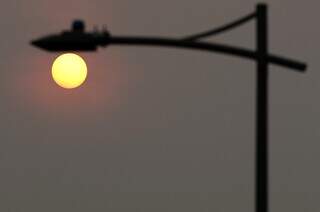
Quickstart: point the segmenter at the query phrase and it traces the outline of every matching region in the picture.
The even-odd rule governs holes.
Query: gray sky
[[[83,87],[69,92],[58,87],[51,79],[50,72],[52,62],[57,55],[41,51],[30,46],[29,41],[42,35],[67,29],[74,18],[86,19],[88,29],[105,24],[113,34],[184,36],[220,25],[253,11],[257,2],[252,0],[192,0],[116,0],[75,0],[71,1],[31,0],[25,1],[5,0],[1,2],[0,13],[1,34],[0,63],[0,212],[84,212],[165,211],[204,212],[209,211],[224,212],[253,211],[254,192],[253,187],[255,64],[241,59],[220,55],[168,49],[110,47],[95,54],[80,54],[88,62],[89,76]],[[320,66],[318,56],[320,31],[318,25],[320,2],[314,1],[270,0],[270,48],[272,52],[309,62],[308,74],[300,74],[275,66],[271,66],[271,78],[270,157],[271,211],[312,212],[319,211],[319,146],[319,112]],[[212,40],[251,48],[255,47],[254,23],[241,28]]]

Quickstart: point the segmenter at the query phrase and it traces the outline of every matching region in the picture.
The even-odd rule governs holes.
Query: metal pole
[[[258,212],[268,212],[268,58],[268,34],[267,11],[267,6],[264,4],[258,4],[257,9],[257,52],[258,56],[257,63],[257,83],[256,122],[256,163],[255,167],[256,175],[256,179],[255,190],[256,188],[255,211]]]

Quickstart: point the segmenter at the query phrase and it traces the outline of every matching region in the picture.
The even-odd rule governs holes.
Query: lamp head
[[[72,25],[72,29],[69,31],[63,31],[62,33],[58,34],[49,35],[32,41],[31,44],[36,47],[49,51],[53,52],[62,51],[96,51],[99,46],[105,46],[109,43],[110,35],[105,29],[103,32],[96,32],[98,31],[90,32],[85,32],[85,25],[83,21],[79,20],[75,20]]]

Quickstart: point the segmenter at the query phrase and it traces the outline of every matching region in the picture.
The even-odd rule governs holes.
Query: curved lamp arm
[[[198,42],[167,38],[154,37],[130,36],[109,36],[107,45],[127,45],[148,46],[171,47],[191,49],[226,54],[240,57],[253,60],[258,60],[258,52],[243,48],[228,46],[229,45],[211,43],[205,42]],[[307,66],[306,64],[301,62],[274,55],[269,55],[268,58],[269,63],[289,68],[298,71],[302,72],[306,70]]]

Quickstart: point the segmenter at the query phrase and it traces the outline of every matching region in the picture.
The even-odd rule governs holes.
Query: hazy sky
[[[51,80],[50,71],[52,62],[58,54],[44,52],[29,46],[29,40],[69,28],[73,19],[80,18],[86,21],[88,29],[106,24],[112,34],[184,36],[222,24],[253,11],[257,2],[253,0],[92,0],[55,1],[48,0],[2,0],[0,10],[1,38],[0,55],[0,212],[86,212],[90,211],[185,212],[226,212],[253,211],[254,193],[253,185],[255,69],[253,62],[227,56],[199,52],[168,49],[128,47],[112,47],[93,53],[80,54],[87,62],[89,68],[88,79],[82,88],[70,91],[60,88]],[[320,1],[270,0],[270,48],[272,52],[308,62],[308,74],[301,74],[271,65],[270,170],[271,212],[320,212],[319,196],[320,186],[319,153],[320,141],[319,126],[320,104],[318,92],[320,88],[319,38],[320,32],[318,25]],[[255,30],[253,22],[232,32],[211,40],[255,49]]]

